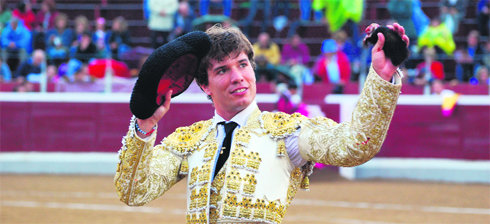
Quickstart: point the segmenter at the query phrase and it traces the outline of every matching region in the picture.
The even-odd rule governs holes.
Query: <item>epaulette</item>
[[[182,156],[186,156],[192,153],[196,149],[197,149],[201,142],[203,142],[211,130],[212,128],[212,120],[201,121],[197,122],[189,126],[177,128],[174,132],[162,140],[162,145],[167,149],[172,151],[178,155]]]
[[[260,120],[261,126],[271,138],[275,139],[279,139],[284,138],[292,134],[299,128],[301,121],[307,119],[306,117],[298,113],[291,114],[287,114],[282,112],[275,112],[273,113],[269,112],[265,112],[261,115]]]

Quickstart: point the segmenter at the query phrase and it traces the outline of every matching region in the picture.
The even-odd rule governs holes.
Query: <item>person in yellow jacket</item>
[[[195,80],[214,103],[215,115],[211,119],[197,122],[189,126],[179,128],[155,146],[157,124],[165,115],[170,108],[172,91],[167,92],[165,102],[147,119],[132,117],[127,135],[123,139],[119,156],[119,162],[114,180],[121,201],[132,206],[143,205],[161,196],[178,181],[187,178],[187,223],[281,223],[298,189],[309,187],[308,177],[315,162],[338,166],[356,166],[373,158],[379,151],[386,135],[401,88],[401,77],[396,68],[385,55],[383,49],[385,39],[382,33],[377,34],[378,40],[372,51],[372,65],[357,105],[353,112],[351,121],[339,123],[324,117],[309,119],[299,114],[260,112],[256,102],[256,81],[254,71],[254,51],[251,44],[242,32],[236,28],[226,28],[215,26],[206,31],[211,41],[211,48],[201,61]],[[396,24],[392,28],[401,35],[408,46],[408,38],[404,33],[404,28]]]
[[[364,0],[327,0],[329,1],[321,0],[313,0],[312,5],[312,9],[318,14],[321,10],[325,10],[324,16],[331,32],[335,32],[341,28],[349,19],[357,23],[359,22],[362,16]]]
[[[265,32],[259,34],[258,39],[258,40],[253,46],[254,53],[256,58],[262,57],[269,63],[273,65],[278,65],[281,59],[281,54],[280,49],[277,44],[273,42],[270,38],[269,34]]]
[[[432,48],[432,47],[436,46],[441,49],[444,53],[448,55],[452,55],[456,47],[451,31],[446,27],[444,23],[441,23],[440,18],[432,18],[430,24],[423,33],[419,36],[418,41],[418,46],[421,50],[424,47]]]

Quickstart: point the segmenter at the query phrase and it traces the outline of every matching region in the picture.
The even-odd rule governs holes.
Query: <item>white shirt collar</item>
[[[256,101],[254,101],[249,105],[245,109],[241,111],[233,117],[233,118],[229,120],[235,122],[238,124],[238,127],[244,127],[248,119],[257,108],[258,110],[258,107]],[[215,109],[215,114],[213,118],[213,126],[216,126],[218,123],[223,121],[228,122],[218,114],[216,110]]]

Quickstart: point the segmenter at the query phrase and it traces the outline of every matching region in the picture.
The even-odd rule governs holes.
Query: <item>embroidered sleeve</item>
[[[127,136],[123,137],[121,150],[119,152],[119,162],[114,180],[117,192],[121,201],[129,205],[143,205],[160,196],[182,178],[179,175],[179,170],[183,158],[165,149],[161,145],[153,147],[157,133],[153,133],[148,139],[143,140],[136,135],[134,125],[136,120],[133,115]]]
[[[364,163],[373,157],[378,153],[385,138],[390,123],[392,118],[401,87],[401,84],[394,85],[380,78],[371,66],[363,91],[360,96],[358,103],[353,112],[351,121],[345,122],[339,124],[329,119],[322,117],[306,120],[301,123],[301,128],[298,143],[302,157],[310,161],[318,162],[338,166],[355,166]]]

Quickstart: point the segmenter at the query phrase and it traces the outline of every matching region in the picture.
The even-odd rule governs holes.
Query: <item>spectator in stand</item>
[[[486,41],[486,43],[484,43],[483,52],[482,64],[488,67],[490,67],[490,41]]]
[[[350,64],[351,66],[352,73],[356,75],[357,78],[360,72],[361,48],[355,45],[352,40],[348,36],[346,31],[342,29],[333,34],[333,39],[335,40],[338,47],[340,51],[344,52],[347,56]]]
[[[413,11],[413,4],[412,0],[390,0],[388,3],[387,7],[390,14],[393,19],[405,28],[405,32],[408,37],[413,41],[416,40],[417,35],[414,24],[412,19]]]
[[[191,31],[192,31],[192,23],[195,18],[194,11],[190,6],[188,2],[184,1],[183,1],[179,3],[179,5],[178,10],[174,18],[174,24],[173,31],[171,35],[173,37],[170,39],[174,39],[187,33]]]
[[[96,21],[95,26],[95,30],[93,34],[92,39],[95,44],[97,48],[97,56],[103,58],[107,57],[109,48],[108,41],[109,43],[109,34],[106,30],[105,26],[106,22],[105,18],[101,17],[98,17]]]
[[[364,0],[337,1],[313,0],[312,3],[312,8],[315,12],[315,20],[321,20],[327,23],[329,28],[330,32],[335,32],[341,28],[346,22],[352,32],[352,36],[354,40],[359,40],[358,30],[357,23],[361,20],[364,4]],[[325,10],[324,14],[321,10]]]
[[[288,82],[288,84],[284,83],[277,84],[276,91],[279,95],[279,99],[276,105],[278,111],[290,114],[299,113],[304,116],[308,117],[309,113],[306,104],[302,102],[301,96],[298,92],[298,85],[294,82]]]
[[[117,16],[113,21],[111,30],[109,36],[109,46],[111,55],[113,59],[119,60],[124,53],[128,52],[131,48],[131,40],[126,20],[121,16]]]
[[[200,9],[199,9],[201,16],[203,16],[209,14],[209,7],[215,7],[213,8],[222,7],[223,9],[223,15],[228,16],[226,17],[231,17],[232,5],[232,0],[201,0],[200,3]]]
[[[299,63],[307,66],[310,60],[310,54],[308,46],[304,43],[303,43],[299,34],[294,34],[289,40],[285,45],[284,43],[281,53],[281,64],[286,65],[290,65],[292,64],[292,60],[294,60],[294,64]]]
[[[33,92],[33,84],[29,82],[25,81],[20,81],[16,82],[18,83],[13,89],[14,92]]]
[[[458,30],[459,25],[460,21],[464,18],[468,1],[466,0],[441,0],[441,20],[448,28],[451,32],[453,34],[455,34]]]
[[[4,0],[0,1],[0,34],[5,26],[7,26],[12,16],[12,11],[9,9],[7,7],[6,1],[2,1]]]
[[[339,50],[335,40],[331,39],[323,40],[322,47],[322,51],[323,55],[318,58],[314,66],[314,74],[322,80],[327,83],[331,83],[336,85],[333,93],[342,93],[344,85],[349,82],[351,71],[349,60],[346,54]]]
[[[150,10],[150,14],[148,23],[148,27],[151,33],[151,39],[152,47],[155,49],[164,44],[167,43],[169,35],[172,30],[174,23],[174,15],[177,11],[178,7],[178,0],[149,0],[148,5]],[[163,40],[158,41],[160,37]]]
[[[33,11],[32,12],[31,4],[29,1],[25,0],[23,1],[22,1],[17,4],[17,8],[13,11],[12,15],[20,20],[29,31],[31,31],[34,26],[35,20],[35,15]]]
[[[271,0],[253,0],[249,1],[249,8],[248,12],[247,17],[243,19],[238,22],[243,28],[244,34],[249,35],[255,17],[257,13],[258,9],[262,9],[263,13],[263,18],[260,22],[261,27],[260,32],[267,32],[267,29],[269,25],[271,16]]]
[[[74,58],[80,61],[85,64],[89,62],[89,60],[95,58],[97,55],[97,48],[93,41],[92,40],[92,36],[90,32],[87,32],[83,33],[80,39],[80,42],[77,48],[75,53]]]
[[[14,77],[17,79],[23,79],[28,81],[29,82],[34,83],[38,83],[40,80],[40,76],[42,71],[42,67],[45,62],[46,56],[45,58],[45,54],[43,50],[37,49],[32,53],[32,57],[22,63],[17,70]]]
[[[75,53],[73,57],[69,60],[67,64],[61,66],[66,66],[66,72],[63,77],[70,82],[75,82],[75,74],[81,69],[92,59],[96,57],[97,53],[97,49],[96,45],[92,41],[92,36],[90,32],[85,32],[81,37]]]
[[[490,0],[479,0],[477,7],[477,17],[478,29],[482,37],[488,37],[489,35],[488,31],[490,30],[489,24],[490,16],[489,18],[490,10]]]
[[[281,58],[281,54],[279,48],[277,44],[270,40],[270,38],[269,34],[264,32],[265,33],[261,33],[258,37],[258,42],[253,45],[253,49],[255,53],[255,58],[265,57],[263,58],[269,63],[273,65],[275,65],[279,64]]]
[[[416,68],[417,74],[414,81],[414,84],[419,85],[425,85],[432,82],[435,79],[440,80],[444,80],[445,77],[443,64],[439,61],[437,61],[437,56],[436,52],[434,48],[424,48],[424,61],[418,64]]]
[[[290,2],[288,1],[273,1],[274,6],[273,4],[272,10],[273,9],[272,15],[273,21],[273,26],[276,31],[275,36],[279,36],[283,29],[288,25],[288,21],[290,16],[289,11],[290,6]]]
[[[470,79],[470,83],[473,84],[486,85],[490,85],[489,70],[490,69],[486,66],[480,66],[476,71],[475,76]]]
[[[74,39],[71,45],[70,50],[71,57],[73,57],[80,43],[82,37],[86,32],[90,32],[90,26],[89,21],[87,17],[83,15],[80,15],[75,18],[74,23]]]
[[[12,74],[10,69],[8,65],[0,58],[0,83],[5,82],[7,83],[11,81],[12,79]]]
[[[74,78],[73,82],[76,83],[92,83],[95,81],[93,77],[89,74],[88,66],[84,64],[74,73]]]
[[[412,10],[413,12],[412,16],[412,20],[418,37],[419,37],[428,26],[430,22],[430,20],[427,16],[422,9],[422,5],[420,0],[413,0]],[[413,41],[411,41],[411,43],[416,43]]]
[[[479,33],[475,30],[471,30],[467,37],[467,42],[465,47],[456,51],[454,56],[456,63],[456,77],[459,81],[464,82],[468,82],[475,72],[478,65],[483,64],[483,54],[484,52],[482,48],[479,43]]]
[[[431,19],[429,27],[419,36],[418,42],[418,46],[421,50],[424,46],[425,47],[431,48],[436,46],[443,51],[446,55],[452,55],[456,47],[452,34],[445,24],[442,24],[438,16]]]
[[[35,22],[35,27],[42,27],[44,31],[45,29],[47,32],[47,30],[55,28],[55,24],[56,18],[58,14],[58,11],[56,11],[56,4],[54,0],[43,0],[41,4],[41,9],[37,12]]]
[[[31,40],[31,34],[24,26],[17,17],[12,17],[12,18],[7,27],[5,27],[1,35],[2,59],[3,61],[7,62],[7,59],[11,58],[18,59],[20,64],[26,59],[29,52]],[[16,68],[12,68],[13,71]]]
[[[54,0],[44,0],[41,4],[41,9],[37,13],[35,19],[34,28],[32,33],[33,35],[32,46],[33,44],[33,49],[41,49],[46,50],[46,32],[51,29],[55,27],[55,19],[58,13],[55,9],[55,4]]]
[[[266,32],[259,34],[258,41],[253,45],[253,49],[255,53],[254,58],[257,65],[255,69],[257,82],[261,82],[265,81],[270,82],[275,82],[278,77],[278,73],[276,65],[278,65],[280,61],[281,55],[278,45],[270,40],[270,37]]]
[[[55,19],[55,28],[48,30],[46,37],[46,48],[48,58],[50,64],[54,64],[58,66],[62,63],[67,61],[69,57],[69,50],[74,38],[73,30],[67,27],[68,23],[68,19],[67,15],[63,13],[59,13]]]

